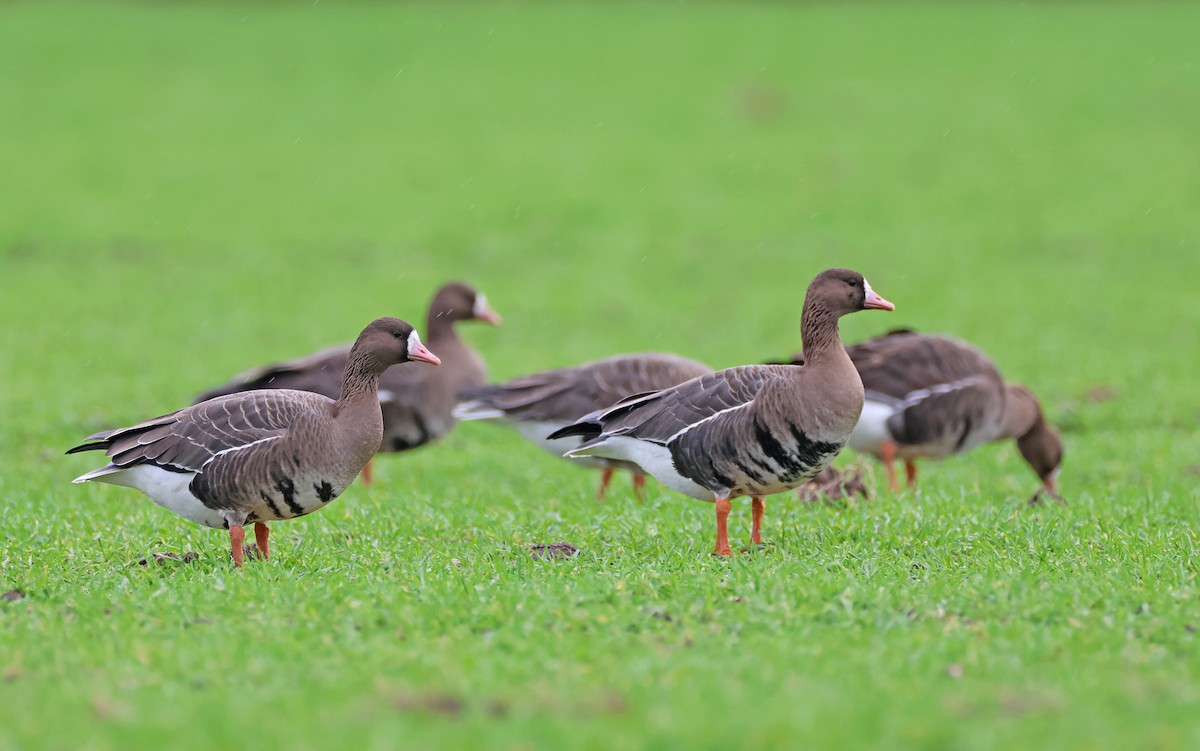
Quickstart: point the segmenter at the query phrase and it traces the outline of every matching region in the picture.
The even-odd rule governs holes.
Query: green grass
[[[49,4],[0,6],[0,354],[0,591],[19,587],[28,597],[0,604],[0,748],[363,748],[687,748],[1182,749],[1200,747],[1198,540],[1200,307],[1200,66],[1194,41],[1200,9],[1191,4],[360,4]],[[769,501],[766,553],[711,560],[712,508],[653,486],[648,504],[634,503],[623,482],[607,504],[590,500],[596,478],[489,426],[466,425],[437,447],[379,461],[375,487],[354,487],[322,514],[276,526],[275,559],[233,571],[222,534],[190,525],[123,488],[69,484],[97,458],[61,454],[89,432],[161,413],[246,367],[348,339],[378,314],[420,319],[429,294],[443,279],[465,277],[486,291],[507,324],[467,331],[498,378],[624,351],[669,349],[727,367],[796,350],[801,295],[812,274],[835,263],[861,269],[898,312],[852,315],[842,327],[849,341],[901,324],[958,334],[988,349],[1008,376],[1031,385],[1066,432],[1065,507],[1026,508],[1035,481],[1010,445],[924,468],[922,491],[838,508]],[[573,560],[533,561],[525,546],[560,540],[581,548]],[[143,555],[198,551],[195,563],[136,566]],[[734,544],[749,538],[749,504],[735,504]],[[1101,385],[1116,398],[1087,399]]]

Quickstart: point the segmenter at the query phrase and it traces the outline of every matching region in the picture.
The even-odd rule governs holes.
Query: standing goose
[[[898,330],[847,348],[865,386],[866,398],[862,416],[849,441],[856,451],[872,454],[883,461],[891,491],[896,492],[898,484],[893,463],[896,458],[904,459],[908,485],[916,488],[916,458],[942,459],[992,441],[1016,438],[1019,451],[1044,484],[1042,490],[1057,500],[1056,478],[1063,456],[1063,445],[1057,432],[1046,421],[1038,399],[1024,386],[1005,382],[993,361],[977,348],[949,336],[920,334],[909,330]]]
[[[453,412],[459,420],[485,420],[513,426],[523,437],[557,456],[580,445],[578,438],[548,439],[548,434],[566,427],[591,412],[607,407],[628,396],[670,387],[712,371],[707,365],[672,354],[645,353],[618,356],[570,367],[534,373],[502,383],[466,389],[458,393],[463,402]],[[632,471],[635,492],[640,498],[644,493],[645,476],[640,467],[633,463],[598,457],[589,457],[578,460],[581,465],[602,469],[597,497],[603,499],[615,469],[622,468]]]
[[[893,305],[875,293],[860,273],[845,269],[830,269],[815,277],[806,293],[801,322],[805,365],[749,365],[718,371],[661,391],[630,397],[603,411],[594,413],[551,435],[550,439],[579,435],[589,439],[567,456],[597,456],[634,462],[669,487],[697,499],[715,502],[717,531],[714,555],[730,556],[727,526],[731,498],[750,495],[753,508],[752,542],[760,545],[765,496],[796,487],[828,465],[849,439],[863,406],[863,386],[839,338],[838,321],[842,315],[865,309],[895,310]]]
[[[336,401],[322,395],[296,390],[257,390],[218,397],[130,427],[96,433],[66,453],[103,449],[111,463],[74,479],[75,484],[93,480],[136,488],[169,510],[205,526],[228,529],[235,566],[243,565],[244,524],[254,522],[257,544],[264,557],[269,556],[267,521],[295,518],[318,510],[338,496],[354,479],[377,450],[384,429],[377,393],[381,374],[392,365],[413,360],[439,365],[440,360],[422,344],[416,331],[407,322],[394,318],[379,318],[365,328],[352,347],[344,370],[341,397]]]
[[[428,344],[440,357],[443,367],[437,371],[424,368],[397,368],[388,370],[380,379],[379,397],[383,415],[384,429],[379,451],[385,453],[406,451],[436,440],[451,430],[456,423],[452,415],[458,390],[483,385],[487,376],[482,356],[459,337],[455,325],[459,321],[475,320],[498,326],[502,320],[489,306],[485,295],[462,282],[450,282],[440,287],[430,303],[427,319]],[[349,344],[323,350],[301,359],[268,366],[238,376],[230,383],[199,395],[197,402],[232,393],[271,388],[310,391],[335,399],[341,397],[342,377],[351,348]],[[364,482],[371,482],[371,465],[369,461],[363,471]]]

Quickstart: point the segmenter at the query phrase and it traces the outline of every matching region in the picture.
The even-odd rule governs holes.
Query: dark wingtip
[[[546,437],[549,441],[574,436],[581,436],[588,440],[598,437],[601,432],[601,427],[595,423],[585,422],[578,422],[555,431]]]
[[[84,443],[69,449],[64,453],[67,455],[94,450],[102,450],[107,448],[107,443],[100,442],[102,443]]]

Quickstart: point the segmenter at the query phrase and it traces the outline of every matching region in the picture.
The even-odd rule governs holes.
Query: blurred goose
[[[846,348],[864,383],[866,398],[861,418],[850,439],[851,447],[883,460],[891,491],[897,491],[898,484],[893,463],[896,458],[904,459],[908,485],[916,487],[916,458],[942,459],[996,440],[1016,439],[1019,451],[1043,482],[1043,491],[1057,499],[1056,479],[1063,456],[1063,444],[1055,429],[1046,422],[1039,400],[1024,386],[1005,382],[993,361],[977,348],[949,336],[920,334],[909,330],[898,330]]]
[[[712,371],[707,365],[672,354],[647,353],[618,356],[570,367],[534,373],[502,383],[466,389],[458,393],[463,402],[453,412],[459,420],[484,420],[512,426],[527,440],[559,457],[582,442],[579,438],[547,439],[548,435],[571,424],[588,413],[614,404],[623,397],[669,387]],[[598,457],[586,457],[578,460],[581,465],[602,469],[602,475],[596,497],[604,498],[615,468],[623,468],[632,471],[635,492],[640,498],[644,493],[645,476],[640,467],[633,463]]]
[[[438,371],[422,368],[399,368],[388,370],[380,380],[379,396],[384,420],[384,431],[379,451],[384,453],[406,451],[436,440],[451,430],[456,423],[452,413],[459,390],[483,384],[487,378],[483,358],[459,337],[455,327],[456,322],[473,320],[499,326],[501,319],[489,306],[485,295],[460,281],[442,285],[430,302],[427,319],[428,344],[440,356],[443,366]],[[344,345],[323,350],[302,359],[263,367],[238,376],[230,383],[199,395],[197,402],[228,394],[258,389],[279,388],[309,391],[335,399],[341,396],[342,376],[351,347]],[[371,466],[369,462],[363,470],[363,482],[371,483]]]
[[[760,545],[765,496],[797,487],[829,464],[850,438],[863,406],[863,386],[839,338],[838,321],[842,315],[865,309],[895,310],[893,305],[874,292],[860,273],[846,269],[830,269],[818,275],[808,287],[801,322],[806,365],[749,365],[717,371],[656,392],[630,397],[550,435],[551,439],[582,435],[587,441],[566,455],[602,457],[634,462],[669,487],[697,499],[716,502],[716,529],[715,555],[730,556],[727,526],[731,498],[750,495],[753,509],[752,543]]]
[[[424,346],[412,326],[397,318],[379,318],[366,327],[351,348],[344,371],[340,398],[336,401],[322,395],[296,390],[258,390],[218,397],[130,427],[96,433],[66,453],[104,450],[111,462],[77,478],[73,482],[97,481],[138,488],[156,503],[192,521],[209,527],[228,529],[235,566],[243,565],[243,525],[253,522],[259,551],[268,557],[268,521],[296,518],[320,509],[339,495],[354,479],[377,450],[384,429],[377,393],[381,374],[390,366],[414,360],[438,365],[439,359]]]

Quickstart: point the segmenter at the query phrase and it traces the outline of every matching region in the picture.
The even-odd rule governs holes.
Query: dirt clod
[[[1090,403],[1097,404],[1112,401],[1117,398],[1116,390],[1111,385],[1105,384],[1098,384],[1088,389],[1084,395],[1084,400]]]
[[[508,716],[510,710],[508,702],[503,699],[497,698],[492,698],[487,701],[485,705],[485,710],[489,716],[500,718]]]
[[[25,598],[26,596],[23,590],[17,589],[13,589],[0,594],[0,601],[9,602],[15,602]]]
[[[579,549],[575,546],[569,543],[563,542],[558,542],[547,544],[536,544],[529,547],[531,556],[536,559],[562,559],[574,557],[579,554]]]
[[[866,480],[866,468],[862,465],[852,465],[842,470],[832,466],[824,469],[817,476],[797,489],[797,496],[801,501],[809,503],[820,501],[830,502],[857,498],[869,499],[872,494]]]
[[[404,694],[394,697],[393,704],[397,710],[404,712],[424,712],[446,716],[455,716],[463,712],[465,705],[461,698],[448,694],[430,694],[424,695]]]
[[[266,560],[256,543],[251,543],[244,546],[243,553],[244,551],[245,560],[250,561]]]

